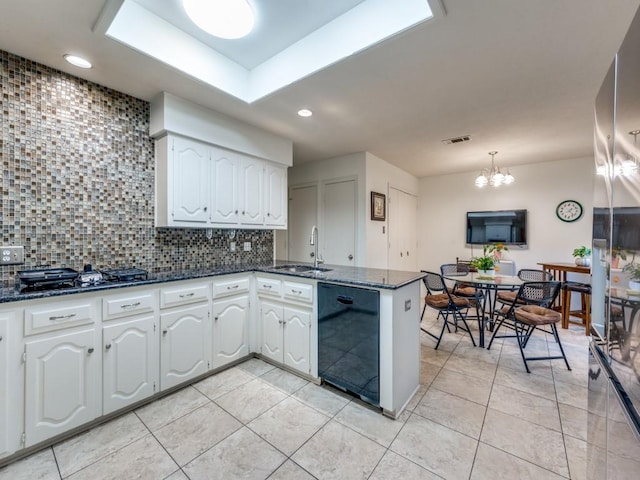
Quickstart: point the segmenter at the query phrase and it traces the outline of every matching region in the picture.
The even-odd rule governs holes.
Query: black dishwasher
[[[324,381],[359,397],[365,402],[379,406],[379,291],[318,282],[318,374]]]

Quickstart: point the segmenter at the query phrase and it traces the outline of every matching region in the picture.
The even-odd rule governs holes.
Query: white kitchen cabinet
[[[283,311],[284,317],[283,330],[283,342],[284,364],[299,371],[309,374],[311,373],[310,350],[310,330],[312,322],[311,319],[312,314],[310,309],[285,306]]]
[[[264,162],[250,157],[243,157],[241,163],[241,172],[240,177],[241,181],[240,190],[241,200],[240,204],[241,214],[240,220],[242,225],[262,225],[264,222],[264,211],[263,207],[264,199]]]
[[[240,157],[236,154],[227,150],[215,147],[211,147],[212,180],[211,197],[211,212],[210,219],[212,223],[234,225],[238,224],[240,220],[239,203],[240,197],[239,192],[240,182],[239,178],[240,166]]]
[[[216,146],[171,134],[156,140],[156,179],[155,183],[156,211],[155,225],[159,227],[166,226],[200,228],[270,228],[285,229],[287,225],[287,167],[282,165]]]
[[[249,295],[245,294],[213,300],[213,367],[218,368],[248,355],[249,351]]]
[[[96,338],[95,329],[90,328],[25,342],[25,446],[30,446],[92,420],[100,414],[100,400],[101,358],[100,345]]]
[[[103,328],[103,414],[107,414],[151,396],[158,390],[158,341],[156,319],[156,315],[142,315],[134,317],[127,321],[108,324]]]
[[[161,328],[160,355],[160,384],[162,390],[172,387],[205,373],[209,370],[211,362],[211,333],[209,313],[209,303],[186,307],[182,307],[161,312],[160,319]]]
[[[273,226],[287,226],[287,172],[286,167],[282,167],[270,164],[267,164],[265,172],[265,207],[266,211],[265,224]]]
[[[8,326],[9,318],[4,315],[0,315],[0,457],[10,453],[9,426],[9,351],[8,343],[9,341],[8,332]]]
[[[261,354],[265,357],[280,363],[284,363],[283,345],[284,341],[283,334],[284,312],[282,303],[262,299],[260,307],[260,318],[262,335]]]
[[[283,281],[269,277],[256,276],[256,282],[260,305],[259,319],[260,323],[260,352],[262,356],[309,375],[312,373],[312,363],[311,332],[313,312],[313,285],[299,282]]]
[[[210,149],[206,144],[181,137],[176,137],[172,139],[171,164],[171,176],[172,210],[171,214],[174,222],[197,223],[205,223],[209,222],[210,184]]]

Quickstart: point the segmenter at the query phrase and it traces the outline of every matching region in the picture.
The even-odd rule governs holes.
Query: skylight
[[[151,12],[134,0],[125,0],[106,29],[106,35],[130,47],[162,62],[196,79],[212,86],[246,102],[251,103],[286,86],[342,60],[434,16],[427,0],[365,0],[251,69],[245,68],[166,20]],[[261,3],[253,0],[254,5]]]

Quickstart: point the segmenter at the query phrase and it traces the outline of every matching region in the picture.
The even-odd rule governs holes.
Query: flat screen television
[[[502,243],[508,245],[519,245],[523,246],[527,245],[527,210],[503,210],[501,211],[485,211],[467,212],[466,217],[467,224],[466,233],[466,243],[472,245],[479,244]]]
[[[626,250],[640,250],[640,207],[613,207],[612,233],[611,237],[612,241],[611,247],[620,248]],[[607,208],[599,208],[594,208],[593,223],[593,238],[602,239],[609,239],[610,221],[610,210]]]

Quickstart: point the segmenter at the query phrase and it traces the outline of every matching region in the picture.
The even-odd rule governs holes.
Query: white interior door
[[[417,270],[417,230],[416,226],[417,216],[417,199],[415,196],[391,187],[389,191],[388,214],[389,245],[388,254],[388,269],[399,270],[413,271]]]
[[[356,180],[331,181],[324,184],[324,220],[320,233],[321,241],[320,246],[324,261],[329,264],[342,265],[356,265],[355,251],[356,241]]]
[[[288,246],[288,260],[296,262],[313,262],[312,254],[315,248],[309,244],[311,229],[313,225],[317,225],[317,193],[318,189],[317,185],[309,185],[307,186],[294,187],[290,188],[289,203]]]

